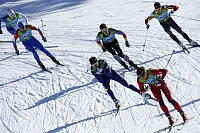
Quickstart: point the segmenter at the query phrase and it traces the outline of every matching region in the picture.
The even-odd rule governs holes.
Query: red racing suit
[[[162,91],[168,100],[174,107],[177,111],[181,113],[183,112],[181,107],[178,102],[176,102],[173,98],[167,85],[164,79],[168,71],[169,70],[163,69],[149,69],[147,70],[148,76],[149,77],[145,80],[141,79],[143,78],[138,77],[137,82],[139,86],[141,92],[144,93],[146,91],[144,87],[144,84],[148,84],[150,86],[151,90],[151,91],[156,99],[159,103],[161,108],[167,117],[169,114],[169,112],[167,107],[164,103],[161,93],[161,91]],[[163,81],[159,83],[161,84],[158,84],[158,81]]]

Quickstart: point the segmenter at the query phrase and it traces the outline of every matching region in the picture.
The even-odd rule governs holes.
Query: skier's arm
[[[92,73],[99,82],[102,83],[103,81],[103,79],[101,75],[100,74],[96,74],[96,72],[92,71]]]
[[[168,71],[167,69],[152,69],[151,72],[153,75],[160,75],[162,77],[159,77],[163,80],[165,77]]]
[[[119,30],[113,29],[114,33],[116,34],[123,35],[124,40],[127,41],[128,41],[127,36],[124,32]]]
[[[179,7],[175,5],[170,5],[165,7],[167,8],[165,9],[171,9],[175,11],[177,11]]]
[[[102,48],[103,48],[103,44],[102,46],[100,39],[101,41],[100,37],[99,32],[96,37],[96,40],[95,40],[98,45]]]
[[[17,32],[15,32],[13,40],[13,46],[17,55],[19,55],[19,50],[17,49],[16,40],[17,40],[19,36]]]
[[[148,16],[145,20],[145,24],[147,25],[149,21],[153,19],[154,18],[155,18],[152,12],[151,15]]]
[[[36,26],[30,25],[29,26],[31,30],[37,30],[41,36],[41,37],[45,37],[44,36],[41,30],[40,29],[35,27]]]
[[[112,74],[111,70],[106,61],[104,61],[104,69],[102,73],[104,75],[110,77],[112,76]]]
[[[25,22],[26,25],[28,25],[28,18],[23,14],[18,12],[19,18],[20,19],[24,22]]]
[[[143,85],[137,78],[137,82],[140,89],[141,94],[142,93],[146,92],[146,90],[145,90]]]

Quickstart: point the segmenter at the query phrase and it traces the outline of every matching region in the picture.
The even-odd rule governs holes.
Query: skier
[[[0,18],[0,34],[3,34],[1,27],[1,22],[5,22],[7,31],[11,34],[14,35],[15,32],[18,28],[18,22],[23,22],[27,25],[28,24],[28,20],[26,16],[18,12],[15,12],[11,9],[7,9],[8,15],[4,16],[5,17]]]
[[[40,59],[35,49],[36,48],[37,48],[43,52],[52,59],[53,62],[59,65],[62,65],[59,61],[55,59],[55,58],[49,51],[45,49],[41,43],[32,35],[31,31],[33,30],[37,30],[41,36],[43,41],[46,42],[47,42],[46,38],[43,35],[43,34],[40,29],[35,27],[36,26],[29,25],[25,25],[21,22],[19,22],[18,25],[19,29],[15,32],[13,40],[13,44],[16,54],[19,55],[19,51],[16,44],[16,40],[17,40],[19,36],[19,38],[22,43],[26,48],[28,50],[32,53],[36,61],[41,68],[43,70],[47,71],[46,67],[43,64],[40,60]]]
[[[115,34],[123,35],[125,42],[126,47],[130,47],[130,45],[127,39],[127,37],[125,33],[119,30],[113,29],[114,28],[109,28],[105,25],[107,24],[102,23],[100,26],[100,32],[98,32],[96,39],[97,44],[102,48],[103,52],[109,51],[107,52],[109,52],[113,55],[114,59],[118,61],[124,68],[128,69],[128,67],[126,63],[120,58],[122,58],[126,61],[132,66],[137,69],[139,67],[131,60],[130,60],[128,56],[123,53],[116,38],[115,39]],[[101,42],[102,40],[102,44]]]
[[[111,89],[110,88],[110,80],[113,80],[120,83],[121,84],[126,87],[129,88],[134,91],[141,95],[140,90],[138,89],[134,86],[130,84],[130,85],[128,84],[124,78],[117,74],[114,70],[109,67],[106,61],[101,59],[97,60],[97,58],[95,57],[91,57],[89,60],[89,61],[91,65],[91,72],[95,77],[104,87],[108,94],[112,99],[115,104],[115,107],[118,108],[120,107],[119,101],[114,95]],[[142,96],[148,99],[149,98],[151,98],[151,95],[147,93],[144,93]]]
[[[166,5],[160,6],[162,5],[158,2],[154,2],[156,3],[154,5],[155,9],[151,14],[151,15],[147,17],[145,21],[146,27],[148,30],[150,26],[148,23],[151,19],[156,18],[159,22],[162,27],[163,27],[165,32],[168,33],[171,38],[176,42],[185,50],[186,50],[186,48],[183,44],[172,32],[170,28],[172,28],[176,30],[179,33],[188,41],[191,46],[197,46],[198,44],[198,43],[189,38],[187,34],[183,31],[182,30],[176,23],[172,18],[171,16],[173,15],[175,11],[177,11],[179,7],[175,5]],[[171,9],[171,12],[168,12],[169,9]]]
[[[166,83],[164,79],[168,71],[169,70],[163,69],[147,69],[147,70],[143,67],[139,67],[137,71],[137,77],[138,75],[137,82],[138,84],[141,92],[143,93],[147,91],[147,90],[151,90],[151,91],[156,99],[159,103],[161,108],[167,117],[168,117],[169,123],[172,127],[174,123],[174,121],[171,116],[170,114],[167,107],[164,103],[161,93],[161,91],[163,92],[168,100],[180,114],[182,117],[184,122],[188,119],[186,115],[183,111],[181,107],[178,102],[174,100]]]

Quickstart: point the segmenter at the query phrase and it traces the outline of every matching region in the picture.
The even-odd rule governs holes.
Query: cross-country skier
[[[143,93],[147,91],[147,90],[151,90],[151,91],[156,99],[159,103],[161,108],[167,117],[168,117],[169,123],[171,126],[175,123],[174,122],[171,115],[170,114],[167,107],[164,103],[161,93],[161,91],[162,91],[168,100],[180,114],[182,117],[184,122],[188,119],[186,115],[183,111],[181,107],[178,102],[174,100],[166,83],[164,79],[168,71],[169,70],[163,69],[146,69],[143,67],[139,67],[137,71],[137,77],[138,75],[137,82],[138,84],[141,92]]]
[[[11,9],[7,9],[8,14],[5,16],[1,18],[0,19],[0,34],[4,34],[3,33],[1,29],[1,22],[5,22],[7,31],[11,34],[14,35],[15,32],[18,28],[18,22],[23,22],[27,25],[28,24],[28,20],[26,16],[24,14],[17,12],[15,12]]]
[[[128,84],[126,80],[115,72],[114,70],[110,68],[105,60],[101,59],[97,60],[97,58],[95,57],[91,57],[89,60],[89,61],[91,65],[91,72],[95,77],[104,87],[109,96],[110,96],[115,104],[115,107],[118,108],[120,107],[119,102],[119,101],[114,95],[111,89],[110,88],[110,80],[113,80],[120,83],[121,84],[126,87],[129,88],[134,91],[141,95],[140,90],[138,89],[134,86],[130,84]],[[146,98],[151,98],[151,95],[147,93],[141,96],[144,96]]]
[[[171,38],[176,42],[184,49],[186,49],[186,48],[180,40],[172,33],[171,28],[175,29],[178,33],[179,33],[188,41],[191,46],[195,46],[199,44],[198,43],[189,38],[187,34],[183,31],[182,30],[176,23],[172,18],[171,16],[173,15],[175,11],[177,11],[179,7],[175,5],[166,5],[160,6],[162,5],[158,2],[155,2],[154,6],[155,10],[151,13],[151,15],[146,18],[145,23],[146,24],[146,28],[149,29],[150,25],[148,24],[151,19],[156,18],[159,22],[160,24],[163,28],[166,33],[168,33]],[[168,10],[171,9],[171,10],[169,13]]]
[[[16,40],[19,38],[22,43],[26,48],[28,50],[32,53],[36,61],[41,68],[43,70],[47,70],[46,68],[40,60],[40,59],[35,49],[36,48],[37,48],[43,52],[52,59],[53,62],[59,65],[62,65],[59,61],[55,59],[55,58],[49,51],[45,49],[41,43],[32,35],[31,31],[33,30],[37,30],[41,36],[43,41],[45,42],[47,41],[40,29],[35,27],[36,26],[29,25],[25,25],[21,22],[19,22],[18,25],[19,29],[15,32],[13,40],[13,44],[16,54],[19,55],[19,50],[17,49]]]
[[[137,69],[139,67],[131,60],[130,60],[128,56],[123,53],[115,36],[115,34],[123,35],[125,42],[126,47],[130,47],[130,45],[127,39],[127,37],[125,33],[119,30],[113,29],[114,28],[109,28],[105,25],[107,24],[102,23],[100,26],[100,32],[98,32],[96,39],[97,44],[102,48],[103,52],[107,52],[106,51],[110,52],[113,56],[115,60],[116,60],[123,66],[127,69],[128,69],[128,67],[125,62],[120,58],[122,58],[126,61],[132,66]],[[102,44],[101,42],[102,40]]]

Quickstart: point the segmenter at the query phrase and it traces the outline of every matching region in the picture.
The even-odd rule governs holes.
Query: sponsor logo
[[[167,9],[165,12],[158,17],[157,18],[158,20],[162,20],[166,18],[165,17],[169,14],[168,13]]]
[[[20,39],[28,39],[29,38],[31,34],[31,30],[29,30],[29,31],[25,33],[21,36],[20,35]]]
[[[102,40],[104,42],[112,42],[115,37],[114,33],[113,35],[112,33],[111,35],[107,37]]]
[[[156,75],[152,76],[149,80],[148,79],[146,83],[149,84],[154,84],[154,82],[156,79]]]

